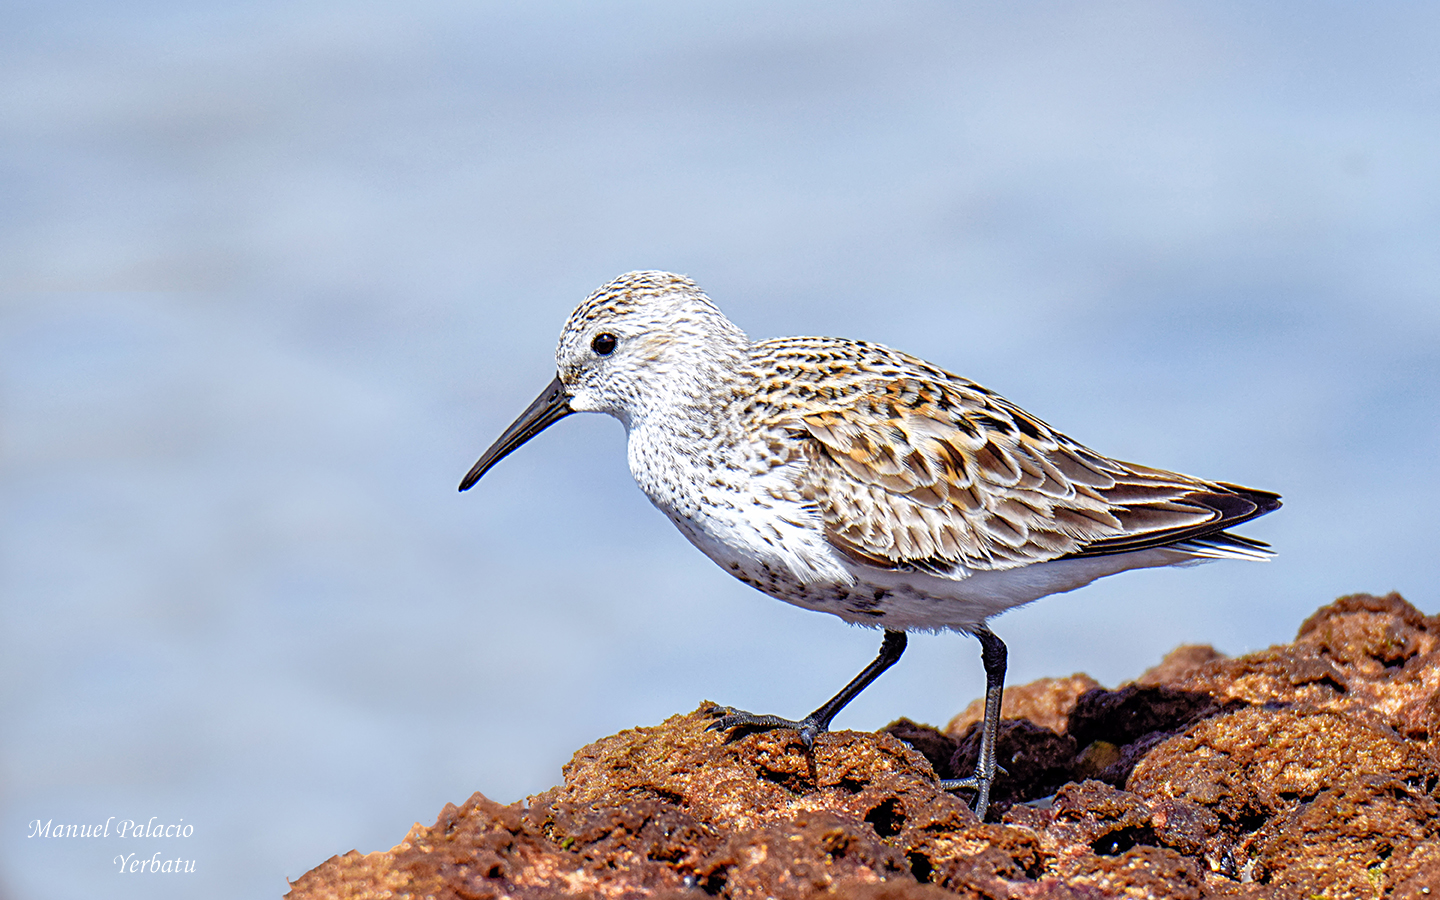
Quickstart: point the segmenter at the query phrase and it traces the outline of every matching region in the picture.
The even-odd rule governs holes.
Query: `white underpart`
[[[695,464],[696,455],[675,453],[676,436],[663,426],[631,428],[628,452],[631,471],[641,489],[695,546],[725,570],[781,600],[809,609],[830,613],[854,624],[908,631],[956,630],[968,633],[994,615],[1049,595],[1077,589],[1105,576],[1137,568],[1193,564],[1237,554],[1200,547],[1170,547],[1096,557],[1057,560],[1004,570],[959,570],[952,576],[875,568],[846,560],[826,541],[820,516],[794,492],[795,471],[783,468],[716,486],[714,469]],[[853,590],[862,593],[884,590],[883,617],[857,611],[839,598]],[[779,578],[772,590],[764,585],[771,578]]]
[[[786,493],[795,494],[793,473],[780,468],[757,476],[742,469],[722,471],[697,464],[697,452],[677,452],[677,438],[667,427],[636,423],[629,431],[628,458],[632,475],[647,496],[697,548],[730,573],[760,578],[767,570],[785,575],[802,585],[850,585],[856,580],[824,540],[822,522],[796,497],[792,500],[781,499]],[[718,454],[734,453],[735,449],[716,446],[707,449]]]
[[[946,629],[969,632],[995,615],[1052,594],[1072,591],[1107,575],[1138,568],[1196,564],[1207,560],[1179,550],[1164,548],[1104,556],[1056,560],[999,571],[976,571],[951,577],[851,566],[863,582],[892,591],[886,601],[886,615],[880,622],[836,612],[847,621],[905,631]]]

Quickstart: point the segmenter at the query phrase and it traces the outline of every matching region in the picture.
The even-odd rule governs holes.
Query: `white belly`
[[[897,630],[972,630],[996,614],[1054,593],[1071,591],[1104,576],[1131,569],[1199,562],[1184,550],[1158,549],[1090,558],[1055,560],[1007,570],[959,570],[952,575],[882,569],[858,564],[840,555],[826,540],[818,512],[795,491],[793,473],[782,467],[758,474],[739,467],[687,467],[675,454],[665,454],[666,466],[656,466],[657,456],[631,433],[630,456],[632,475],[650,499],[698,549],[735,577],[780,600],[809,609],[833,614],[851,623]]]

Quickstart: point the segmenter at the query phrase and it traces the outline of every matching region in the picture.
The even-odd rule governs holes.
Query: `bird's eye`
[[[613,334],[606,332],[602,332],[594,337],[591,343],[592,350],[599,355],[606,356],[613,352],[617,344],[617,338]]]

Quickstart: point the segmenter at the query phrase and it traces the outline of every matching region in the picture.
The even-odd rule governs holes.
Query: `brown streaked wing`
[[[806,437],[807,468],[800,489],[818,506],[830,543],[846,556],[863,564],[946,572],[960,565],[973,569],[1007,569],[1064,557],[1128,552],[1211,533],[1266,511],[1250,493],[1182,475],[1121,463],[1090,451],[1004,400],[960,378],[943,382],[915,375],[855,384],[835,404],[794,410],[794,431]]]

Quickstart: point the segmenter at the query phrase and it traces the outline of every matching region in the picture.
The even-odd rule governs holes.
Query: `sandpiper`
[[[646,270],[625,274],[592,293],[569,317],[556,348],[558,375],[466,474],[459,490],[471,488],[496,463],[554,422],[575,412],[608,412],[627,428],[629,466],[638,485],[695,546],[734,576],[777,599],[885,631],[878,657],[835,696],[799,721],[716,707],[713,728],[738,734],[774,728],[796,729],[808,747],[843,707],[901,657],[908,631],[949,629],[973,635],[980,641],[987,685],[980,757],[973,776],[944,782],[945,789],[975,789],[975,813],[984,819],[996,768],[995,743],[1008,652],[986,621],[1000,612],[1128,569],[1189,564],[1212,559],[1266,559],[1268,545],[1225,530],[1280,507],[1278,494],[1117,461],[1088,449],[981,385],[879,344],[832,338],[796,337],[751,342],[688,277]]]

